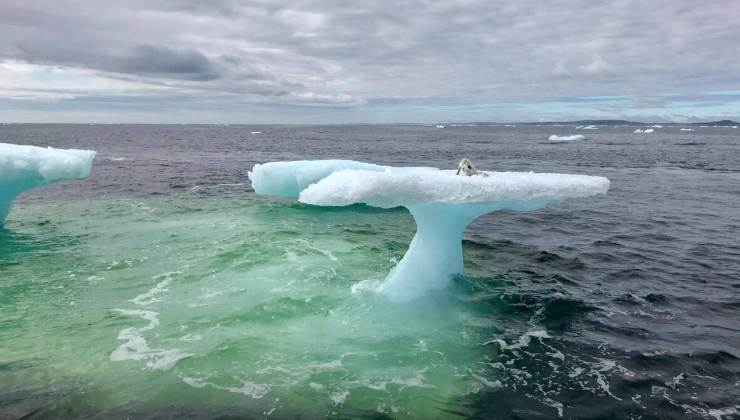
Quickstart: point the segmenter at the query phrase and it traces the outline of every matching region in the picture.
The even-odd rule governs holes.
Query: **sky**
[[[518,1],[468,0],[453,1],[241,0],[204,1],[196,0],[2,0],[0,7],[0,122],[191,123],[282,123],[511,122],[614,118],[642,121],[689,121],[740,118],[740,1],[630,0],[522,0]]]

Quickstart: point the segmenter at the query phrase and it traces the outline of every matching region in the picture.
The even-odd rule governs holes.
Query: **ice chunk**
[[[409,209],[417,224],[417,231],[406,253],[379,289],[393,300],[404,301],[418,296],[431,289],[444,288],[452,277],[464,272],[461,241],[464,228],[481,215],[498,210],[534,210],[565,199],[590,196],[607,192],[610,180],[602,177],[579,175],[513,172],[485,172],[485,176],[458,176],[455,171],[432,168],[401,168],[372,165],[372,169],[343,169],[329,161],[307,162],[282,162],[283,171],[276,171],[280,178],[268,189],[255,186],[256,192],[286,196],[283,179],[293,177],[286,174],[300,172],[300,168],[338,168],[333,172],[320,177],[313,177],[314,183],[300,183],[307,186],[298,195],[299,201],[309,204],[327,206],[342,206],[360,203],[383,208],[403,206]],[[268,183],[265,177],[269,175],[263,171],[259,183]],[[298,183],[290,181],[291,188]]]
[[[680,131],[694,131],[694,129],[690,128],[680,128]]]
[[[637,129],[632,132],[634,133],[653,133],[655,129],[649,128],[645,129]]]
[[[584,140],[586,136],[580,135],[574,135],[564,136],[552,135],[549,137],[549,141],[559,142],[563,142],[580,140]]]
[[[248,174],[255,192],[259,194],[291,198],[297,198],[303,189],[336,171],[346,169],[359,169],[369,171],[383,171],[388,167],[349,160],[314,160],[312,161],[295,161],[273,162],[255,165]]]
[[[85,178],[90,172],[96,151],[68,149],[68,150],[0,143],[0,225],[4,222],[14,199],[22,192],[33,188],[75,178]]]

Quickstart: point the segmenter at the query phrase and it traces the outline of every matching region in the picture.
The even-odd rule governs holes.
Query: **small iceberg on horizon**
[[[16,197],[23,192],[33,188],[40,187],[67,180],[84,178],[89,175],[96,152],[87,150],[45,148],[34,146],[0,143],[0,226],[2,226]]]
[[[632,132],[635,133],[646,133],[644,134],[654,133],[654,129],[650,128],[646,128],[648,129],[637,129]]]
[[[554,142],[567,142],[580,140],[584,140],[586,136],[580,135],[571,135],[565,136],[551,135],[548,140]]]
[[[484,214],[500,210],[531,211],[571,198],[580,198],[607,193],[610,183],[607,178],[596,176],[524,172],[484,172],[486,176],[458,176],[455,171],[424,167],[393,167],[346,160],[302,161],[273,162],[255,165],[249,173],[255,193],[276,196],[297,198],[299,202],[320,206],[344,206],[360,204],[383,208],[406,207],[416,222],[417,230],[405,255],[387,276],[378,291],[394,301],[403,302],[419,297],[429,290],[445,288],[453,276],[463,274],[462,235],[467,225]]]

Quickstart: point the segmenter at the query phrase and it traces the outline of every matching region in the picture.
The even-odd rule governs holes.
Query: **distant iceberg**
[[[586,136],[580,135],[576,135],[562,136],[552,135],[549,137],[549,141],[558,142],[567,142],[571,141],[584,140]]]
[[[446,128],[446,126],[442,124],[439,124],[434,127],[438,128]]]
[[[46,148],[0,143],[0,225],[2,225],[10,210],[13,201],[21,193],[27,190],[71,179],[88,177],[96,151]]]
[[[464,273],[461,239],[466,226],[482,215],[499,210],[535,210],[569,198],[585,197],[606,193],[609,188],[609,180],[603,177],[579,175],[514,172],[486,172],[487,176],[456,176],[455,171],[432,168],[410,168],[383,166],[351,161],[306,161],[269,163],[255,166],[249,174],[255,191],[261,194],[298,198],[300,202],[323,206],[344,206],[359,203],[382,208],[407,207],[416,222],[417,231],[404,257],[388,275],[380,290],[392,300],[405,301],[421,295],[431,289],[445,288],[452,276]]]
[[[655,129],[649,128],[645,129],[637,129],[632,132],[634,133],[653,133]]]
[[[694,129],[690,128],[680,128],[680,131],[694,131]]]
[[[577,126],[576,129],[589,130],[598,130],[598,127],[594,125],[586,125],[584,126]]]

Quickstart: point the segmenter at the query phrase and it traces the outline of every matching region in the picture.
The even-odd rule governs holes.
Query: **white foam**
[[[526,347],[530,344],[532,337],[543,338],[551,338],[545,330],[532,330],[534,331],[529,331],[520,336],[517,342],[513,344],[508,344],[502,339],[496,339],[487,341],[482,344],[486,345],[494,343],[500,344],[499,345],[502,350],[513,350],[520,349]]]
[[[158,275],[153,277],[153,280],[157,280],[163,277],[163,280],[156,284],[153,288],[146,292],[137,296],[129,301],[138,305],[146,306],[156,302],[161,301],[160,294],[168,291],[168,287],[172,280],[172,275],[181,274],[180,270],[175,272],[170,272]]]
[[[331,394],[330,397],[331,400],[334,405],[339,405],[343,404],[346,400],[350,393],[348,390],[343,390]]]
[[[176,362],[182,359],[194,355],[179,349],[152,349],[147,343],[144,333],[155,328],[159,325],[158,312],[147,310],[138,310],[116,309],[114,310],[122,315],[139,317],[149,322],[145,327],[130,327],[122,329],[118,335],[118,340],[124,342],[111,352],[109,359],[114,362],[132,360],[147,360],[146,367],[153,370],[167,370],[173,367]]]

